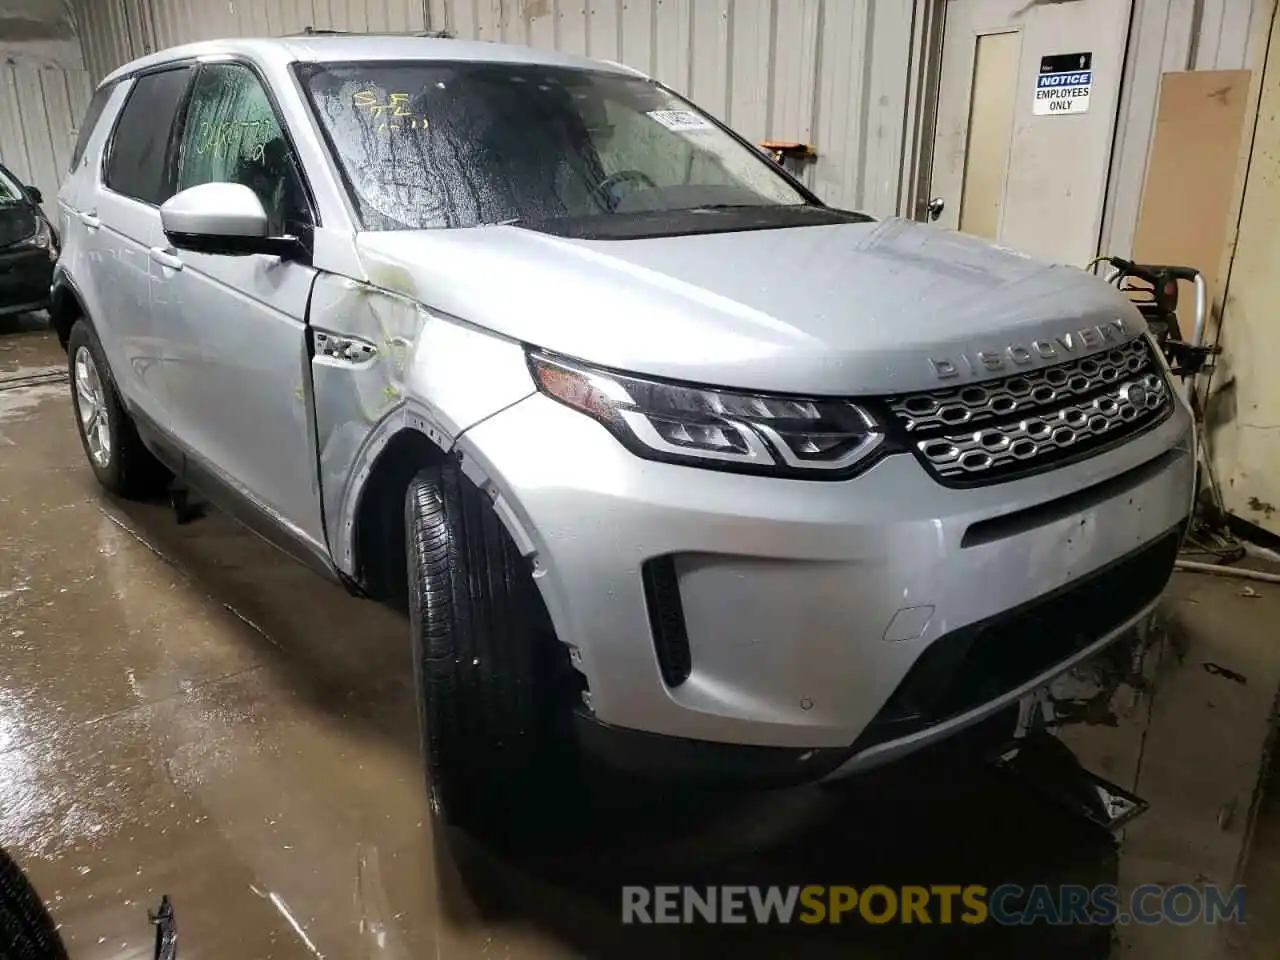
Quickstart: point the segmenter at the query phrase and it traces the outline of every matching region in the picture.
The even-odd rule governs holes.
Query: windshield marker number
[[[385,103],[380,101],[379,94],[372,89],[356,92],[352,101],[357,109],[367,110],[373,118],[382,120],[375,128],[379,131],[388,131],[406,129],[415,130],[428,128],[428,122],[426,118],[415,116],[409,108],[411,98],[409,94],[401,92],[391,94]]]

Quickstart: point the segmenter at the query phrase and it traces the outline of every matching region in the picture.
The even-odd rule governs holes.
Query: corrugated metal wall
[[[76,30],[80,39],[85,64],[95,84],[116,67],[148,52],[152,49],[143,33],[142,24],[149,15],[147,0],[73,0],[72,9]]]
[[[84,48],[86,66],[97,79],[129,60],[166,47],[198,40],[234,36],[274,36],[303,30],[306,26],[355,31],[419,32],[427,29],[427,0],[72,0],[72,6]]]
[[[1101,248],[1105,252],[1126,257],[1131,252],[1155,121],[1161,75],[1167,71],[1259,69],[1265,52],[1266,29],[1276,0],[1135,0],[1126,59]]]
[[[45,197],[45,211],[52,215],[61,178],[69,164],[76,127],[87,105],[92,87],[88,75],[75,57],[47,56],[39,43],[0,46],[0,161],[25,183],[40,188]]]
[[[426,29],[424,3],[411,0],[238,0],[211,3],[206,0],[150,0],[151,16],[149,23],[152,47],[159,49],[192,40],[226,36],[276,36],[302,31],[306,26],[362,32],[419,32]]]

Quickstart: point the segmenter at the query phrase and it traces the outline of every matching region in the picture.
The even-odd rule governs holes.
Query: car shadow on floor
[[[527,834],[504,848],[435,827],[449,842],[434,844],[443,906],[457,922],[532,925],[584,956],[760,956],[862,957],[975,956],[1107,957],[1111,930],[1100,926],[975,927],[960,922],[958,908],[950,923],[872,925],[854,917],[838,925],[636,926],[620,923],[623,885],[901,886],[1081,884],[1088,887],[1117,883],[1118,855],[1114,836],[990,767],[972,744],[987,743],[976,734],[838,784],[767,792],[648,783],[605,775],[562,784],[556,811],[522,818]],[[419,748],[404,617],[325,583],[214,512],[190,525],[179,525],[163,505],[111,502],[103,508],[246,623],[245,635],[287,684],[319,708],[369,728],[417,762]],[[1062,747],[1053,763],[1075,763]]]
[[[836,784],[757,792],[600,780],[563,801],[573,810],[553,838],[538,835],[516,853],[503,852],[456,833],[450,846],[472,901],[481,904],[489,917],[538,922],[586,956],[652,956],[658,951],[681,956],[811,957],[1026,956],[1097,958],[1108,956],[1111,932],[1103,926],[1032,926],[1017,928],[965,924],[959,899],[948,924],[936,898],[930,908],[932,924],[868,923],[855,909],[837,924],[641,926],[621,924],[623,886],[688,886],[703,891],[710,886],[901,888],[980,885],[984,887],[1077,884],[1090,888],[1118,882],[1118,851],[1112,834],[1048,801],[989,765],[977,750],[954,743]],[[1052,740],[1049,762],[1071,767],[1076,763],[1068,750]]]
[[[50,324],[48,315],[44,310],[23,313],[0,315],[0,335],[24,334],[37,331],[43,331],[49,329]]]

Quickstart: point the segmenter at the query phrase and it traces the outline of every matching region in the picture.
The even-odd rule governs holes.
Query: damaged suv
[[[65,242],[50,314],[68,350],[75,410],[92,470],[110,492],[139,497],[173,485],[198,491],[284,550],[363,594],[408,607],[431,788],[447,812],[479,823],[519,808],[551,756],[599,755],[629,769],[746,774],[773,782],[833,777],[883,762],[978,722],[1121,635],[1151,610],[1168,579],[1191,504],[1194,454],[1190,418],[1136,310],[1113,289],[1073,267],[1049,266],[957,233],[830,208],[745,140],[663,86],[625,67],[515,47],[423,38],[320,36],[204,43],[154,54],[117,70],[98,89],[87,147],[59,195]]]

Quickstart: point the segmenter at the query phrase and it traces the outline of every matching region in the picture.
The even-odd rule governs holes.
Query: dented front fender
[[[312,366],[320,479],[327,541],[336,566],[347,575],[355,575],[354,536],[355,516],[364,487],[388,441],[403,430],[416,430],[447,452],[464,431],[535,392],[521,344],[479,330],[457,319],[436,314],[412,296],[342,276],[321,273],[313,290],[310,313],[314,350]]]

